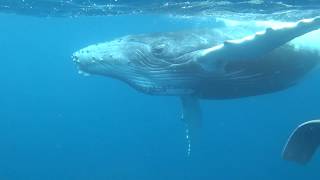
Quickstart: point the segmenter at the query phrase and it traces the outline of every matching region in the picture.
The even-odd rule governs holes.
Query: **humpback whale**
[[[227,99],[261,95],[275,92],[286,89],[294,85],[319,64],[320,60],[320,49],[305,48],[301,43],[295,43],[294,39],[320,28],[320,16],[310,19],[304,19],[278,28],[270,27],[260,32],[256,32],[242,36],[238,34],[230,27],[215,29],[209,29],[134,35],[130,35],[106,42],[88,46],[73,53],[72,58],[81,73],[107,76],[121,80],[141,92],[152,95],[177,96],[181,98],[183,110],[182,118],[188,126],[199,126],[201,118],[201,110],[198,99]]]

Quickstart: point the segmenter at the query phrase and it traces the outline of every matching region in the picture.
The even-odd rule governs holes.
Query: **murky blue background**
[[[319,168],[320,162],[319,154],[305,167],[281,159],[282,148],[292,129],[302,122],[320,117],[320,72],[312,72],[298,85],[282,92],[261,96],[241,99],[220,101],[202,101],[204,120],[199,137],[192,145],[191,157],[187,157],[184,125],[180,120],[180,103],[178,98],[150,96],[137,92],[123,83],[109,78],[93,76],[87,77],[79,75],[70,57],[73,52],[87,45],[125,35],[158,31],[168,31],[181,29],[190,26],[190,20],[178,20],[161,16],[153,16],[131,15],[115,17],[42,18],[5,14],[0,14],[0,179],[7,180],[85,180],[89,179],[96,180],[148,179],[159,180],[230,179],[258,179],[262,180],[279,179],[288,179],[295,180],[320,178]]]

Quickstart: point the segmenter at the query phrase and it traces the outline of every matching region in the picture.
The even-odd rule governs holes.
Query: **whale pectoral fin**
[[[312,19],[301,20],[296,23],[289,25],[276,29],[269,28],[262,32],[259,32],[253,35],[245,37],[241,39],[233,40],[229,40],[219,45],[206,49],[200,51],[199,53],[198,62],[204,66],[208,67],[208,66],[213,64],[217,61],[223,60],[228,61],[240,60],[257,59],[262,56],[281,46],[297,37],[301,36],[309,32],[316,30],[320,28],[320,16]]]
[[[182,114],[181,118],[186,124],[189,128],[197,128],[201,126],[202,115],[200,106],[199,102],[197,98],[192,96],[183,96],[181,97],[182,107]]]
[[[309,162],[316,151],[320,143],[320,120],[312,120],[314,121],[309,121],[300,125],[300,126],[295,129],[288,140],[288,141],[284,148],[282,156],[286,160],[294,161],[301,164],[305,164]]]
[[[190,156],[191,152],[191,144],[197,134],[197,130],[201,127],[202,115],[200,106],[199,101],[196,97],[190,96],[183,96],[181,97],[182,107],[182,114],[181,118],[183,122],[184,121],[186,129],[185,128],[186,132],[187,152],[187,156]]]

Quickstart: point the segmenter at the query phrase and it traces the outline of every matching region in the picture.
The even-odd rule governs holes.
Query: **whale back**
[[[195,29],[191,30],[174,32],[166,32],[147,34],[134,35],[130,35],[123,38],[128,42],[136,42],[150,45],[152,55],[157,58],[164,59],[174,59],[186,54],[211,47],[217,45],[222,42],[226,40],[232,38],[226,33],[224,33],[222,29]]]

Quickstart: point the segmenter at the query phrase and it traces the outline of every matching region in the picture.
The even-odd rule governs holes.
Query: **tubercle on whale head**
[[[98,44],[88,46],[77,51],[72,54],[72,59],[76,64],[80,72],[84,72],[86,74],[112,75],[111,76],[115,75],[119,76],[123,73],[127,72],[131,70],[130,64],[134,62],[137,58],[137,52],[141,53],[149,50],[145,46],[140,44],[131,42],[127,42],[123,40],[116,40]]]

